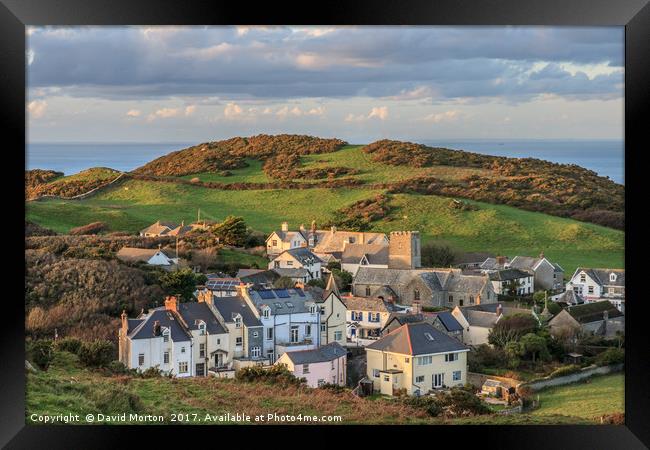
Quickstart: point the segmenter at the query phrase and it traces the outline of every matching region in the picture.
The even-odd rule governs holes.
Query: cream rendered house
[[[342,346],[346,346],[346,306],[341,299],[341,296],[332,274],[330,274],[326,287],[321,300],[315,300],[320,308],[321,321],[320,325],[321,345],[326,345],[335,342]]]
[[[467,378],[467,353],[471,350],[459,341],[443,333],[427,322],[407,323],[366,347],[367,365],[367,378],[372,380],[374,390],[385,395],[393,395],[403,389],[409,395],[422,395],[436,389],[465,385]]]
[[[286,365],[288,370],[294,374],[297,378],[306,378],[308,386],[315,388],[327,384],[332,384],[340,386],[345,386],[346,382],[346,373],[347,351],[335,341],[316,349],[286,352],[277,360],[276,365],[282,364]]]

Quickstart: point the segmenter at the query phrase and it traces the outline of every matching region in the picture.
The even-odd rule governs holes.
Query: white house
[[[170,268],[177,265],[179,261],[178,258],[172,258],[168,256],[160,249],[148,249],[129,247],[122,247],[116,254],[117,258],[124,262],[129,262],[133,263],[138,262],[143,262],[149,265],[160,266],[167,268]]]
[[[314,279],[322,279],[322,261],[308,249],[304,246],[283,251],[270,262],[268,268],[273,270],[281,276],[287,276],[298,282],[306,283]]]
[[[534,277],[532,273],[523,271],[518,269],[505,269],[501,270],[489,271],[488,275],[494,289],[494,292],[501,295],[525,295],[533,293],[534,289],[533,282]]]
[[[264,355],[268,357],[271,363],[275,361],[287,351],[306,350],[318,348],[321,334],[320,329],[321,318],[320,307],[308,292],[298,289],[250,289],[240,285],[239,293],[246,301],[262,324],[263,328],[263,347]]]
[[[305,378],[309,386],[315,388],[327,384],[332,384],[341,386],[345,386],[346,382],[346,376],[347,352],[342,346],[335,342],[333,342],[316,349],[286,352],[277,360],[276,364],[284,364],[297,378]]]
[[[585,303],[591,303],[603,300],[609,300],[619,311],[624,312],[625,298],[625,269],[612,269],[584,268],[578,267],[566,286],[567,291],[571,290],[576,294],[583,298]]]
[[[178,377],[199,376],[206,376],[211,365],[211,355],[221,352],[227,354],[228,342],[228,331],[205,303],[178,303],[176,297],[167,297],[164,307],[156,308],[135,319],[128,319],[126,313],[122,313],[119,334],[119,360],[128,367],[142,371],[154,367]]]
[[[295,248],[299,248],[307,245],[307,239],[303,231],[289,231],[287,222],[283,222],[281,226],[281,230],[272,232],[266,240],[266,248],[267,254],[271,259],[285,251]]]
[[[398,307],[392,302],[379,298],[371,298],[350,296],[340,298],[345,304],[347,309],[346,314],[346,334],[347,338],[351,343],[362,346],[366,345],[377,339],[381,336],[381,331],[387,323],[392,314],[399,313],[407,313],[406,309]]]

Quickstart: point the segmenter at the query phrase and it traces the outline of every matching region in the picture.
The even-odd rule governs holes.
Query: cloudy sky
[[[296,133],[342,138],[357,144],[384,138],[414,140],[504,138],[623,138],[623,86],[624,28],[513,27],[117,27],[31,28],[27,29],[28,97],[28,134],[30,142],[158,142],[205,141],[261,133]]]

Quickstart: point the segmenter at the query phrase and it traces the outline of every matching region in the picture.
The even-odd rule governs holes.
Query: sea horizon
[[[617,139],[502,139],[491,138],[487,139],[424,139],[411,141],[431,146],[443,147],[488,155],[518,158],[534,158],[564,164],[576,164],[611,179],[617,183],[624,184],[624,141]],[[198,141],[156,142],[78,142],[69,141],[49,142],[39,141],[26,144],[26,169],[44,169],[60,171],[69,176],[92,167],[107,167],[122,171],[130,171],[154,159],[174,151],[198,144]]]

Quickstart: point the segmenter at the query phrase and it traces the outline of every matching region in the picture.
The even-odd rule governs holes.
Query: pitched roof
[[[347,244],[343,250],[341,258],[341,262],[347,264],[359,264],[365,255],[369,265],[387,265],[389,257],[389,247],[384,244]]]
[[[347,351],[342,346],[336,342],[331,343],[315,349],[285,352],[287,356],[295,365],[318,363],[331,361],[347,355]]]
[[[117,252],[116,256],[119,260],[130,262],[137,262],[139,261],[146,262],[159,252],[166,256],[160,249],[149,249],[129,247],[123,247]]]
[[[499,317],[494,312],[482,311],[470,310],[463,313],[468,323],[472,326],[480,327],[485,328],[492,328],[496,323]]]
[[[463,264],[476,263],[480,263],[484,262],[488,258],[495,257],[495,255],[489,252],[465,252],[458,255],[454,258],[454,264],[458,265]]]
[[[233,323],[237,314],[241,315],[243,324],[248,327],[258,327],[263,325],[248,305],[245,299],[239,296],[234,296],[232,297],[216,297],[213,302],[213,305],[227,323]]]
[[[502,269],[505,266],[503,265],[509,263],[510,259],[506,257],[504,257],[504,264],[500,264],[497,259],[496,257],[490,257],[485,260],[480,266],[481,269],[488,270]]]
[[[385,233],[382,233],[333,230],[316,230],[316,244],[314,248],[315,252],[329,253],[336,252],[343,252],[346,244],[357,244],[361,243],[366,244],[379,244],[383,242],[385,246],[389,244]]]
[[[190,340],[190,336],[178,319],[172,312],[165,309],[165,307],[160,307],[151,310],[147,316],[142,320],[140,324],[129,333],[130,339],[148,339],[156,337],[154,334],[153,325],[157,320],[160,324],[161,328],[165,327],[170,329],[170,336],[173,341],[180,342]]]
[[[305,265],[310,265],[316,263],[323,263],[320,259],[306,247],[298,247],[283,251],[278,257],[282,256],[284,254],[289,254],[302,264]]]
[[[623,316],[623,315],[612,303],[607,300],[602,301],[573,306],[567,309],[567,312],[576,320],[581,323],[588,323],[603,320],[604,314],[606,310],[610,319]]]
[[[247,275],[241,275],[240,272],[244,273],[242,269],[237,275],[240,280],[245,283],[250,283],[256,285],[264,285],[271,284],[281,276],[272,270],[256,270],[254,273],[250,273]],[[254,270],[250,269],[251,272]]]
[[[526,256],[518,256],[520,255],[514,257],[511,261],[509,265],[512,268],[520,269],[525,270],[532,270],[541,260],[541,258],[530,257]]]
[[[614,286],[625,287],[625,270],[623,269],[592,268],[584,268],[578,267],[575,272],[576,274],[581,271],[583,271],[589,275],[592,279],[602,286]],[[615,281],[610,281],[610,274],[612,273],[616,275]]]
[[[428,322],[420,322],[418,323],[407,323],[376,341],[368,345],[365,349],[377,350],[409,355],[422,355],[438,353],[462,351],[468,351],[469,348],[455,339],[438,330]]]
[[[508,269],[498,270],[494,272],[490,272],[488,275],[491,281],[507,281],[530,277],[531,274],[515,268]]]
[[[580,304],[584,303],[584,299],[581,296],[571,289],[569,289],[557,297],[556,302],[561,302],[572,305],[576,304]]]
[[[388,301],[377,298],[360,297],[342,297],[341,299],[348,310],[361,311],[389,312],[395,312],[403,310]]]
[[[265,269],[242,268],[237,271],[236,278],[240,278],[245,277],[259,273],[265,271]]]
[[[273,232],[284,242],[291,242],[295,237],[305,240],[307,239],[306,235],[301,231],[287,231],[277,230]],[[270,235],[268,239],[267,237],[267,242],[270,237]]]
[[[304,268],[274,268],[270,270],[274,272],[280,277],[299,278],[303,278],[309,275],[309,271]]]
[[[449,332],[455,331],[459,331],[463,330],[463,327],[449,311],[444,311],[439,313],[435,316],[445,328]]]
[[[303,313],[309,312],[310,306],[315,303],[313,298],[309,292],[295,288],[291,289],[267,289],[249,290],[249,297],[260,311],[264,306],[268,306],[271,310],[271,314],[276,315]]]
[[[323,293],[323,299],[327,298],[330,294],[330,293],[334,293],[336,295],[340,298],[341,296],[333,274],[331,273],[330,273],[325,289]]]
[[[144,234],[165,235],[170,231],[180,226],[176,223],[167,221],[158,221],[151,225],[140,231],[140,233]]]
[[[187,303],[180,303],[178,306],[178,312],[184,320],[190,330],[198,330],[200,320],[206,323],[206,331],[210,334],[226,334],[227,332],[219,322],[210,308],[206,303],[200,302],[189,302]]]

